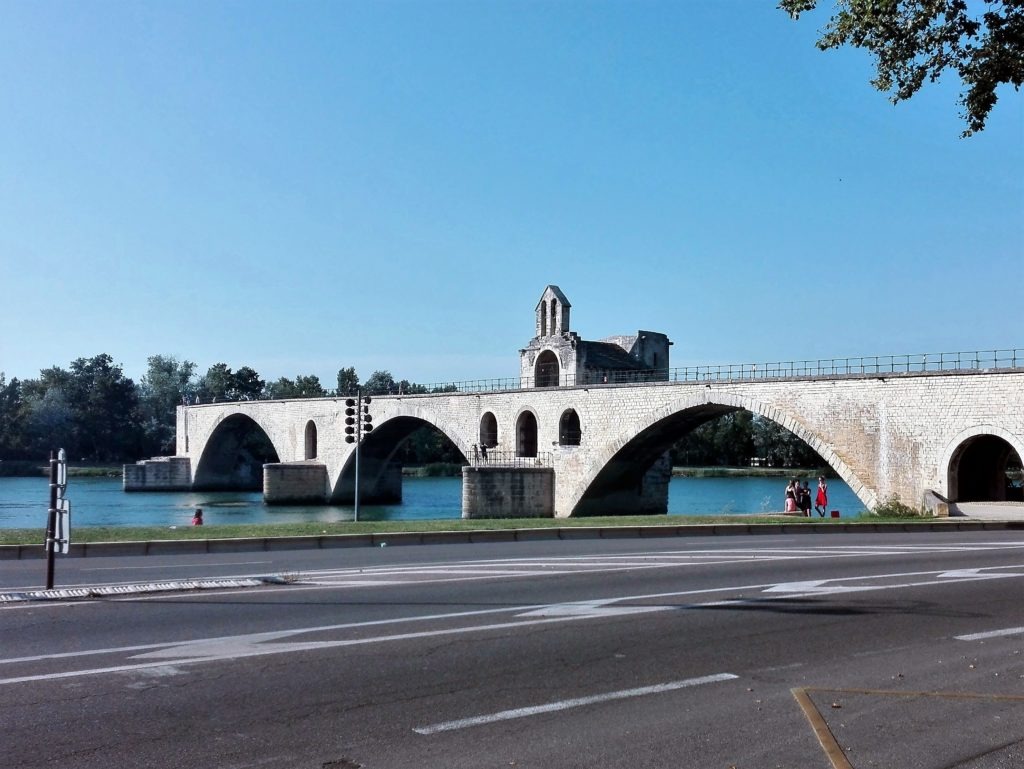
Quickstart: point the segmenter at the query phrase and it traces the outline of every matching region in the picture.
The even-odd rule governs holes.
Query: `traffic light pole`
[[[373,430],[372,419],[369,410],[370,396],[362,396],[361,389],[357,389],[355,399],[350,398],[346,400],[345,439],[347,443],[355,443],[354,477],[354,513],[353,520],[358,522],[360,497],[360,446],[364,432],[369,433]]]
[[[360,450],[362,434],[361,425],[362,420],[357,418],[355,450],[355,465],[354,470],[355,474],[354,487],[354,522],[358,522],[359,516],[360,488],[359,489],[360,473]],[[361,403],[361,397],[357,397],[357,403]]]

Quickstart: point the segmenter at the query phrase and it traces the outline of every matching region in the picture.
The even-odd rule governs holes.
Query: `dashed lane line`
[[[955,636],[955,640],[966,641],[972,641],[985,640],[993,638],[1024,634],[1024,627],[1014,627],[970,634]]]
[[[427,735],[481,725],[570,709],[599,703],[645,696],[713,683],[737,679],[736,675],[728,673],[721,673],[660,684],[570,699],[534,706],[520,708],[413,728],[414,732],[423,735]]]

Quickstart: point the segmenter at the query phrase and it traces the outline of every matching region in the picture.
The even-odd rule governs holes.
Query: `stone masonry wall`
[[[557,516],[571,515],[595,478],[618,451],[627,454],[638,435],[665,439],[665,448],[679,436],[667,427],[673,417],[690,410],[744,408],[778,422],[809,443],[841,475],[868,508],[892,495],[919,506],[927,489],[946,495],[949,462],[956,448],[973,435],[994,434],[1004,438],[1024,457],[1024,371],[1013,371],[757,381],[728,383],[661,383],[456,394],[375,397],[370,408],[377,430],[391,418],[413,417],[436,427],[450,437],[466,458],[480,439],[480,422],[485,412],[493,414],[498,424],[498,451],[515,451],[517,419],[528,410],[537,418],[539,452],[551,452],[554,475],[554,510]],[[329,398],[216,404],[179,408],[178,454],[191,459],[193,478],[205,447],[222,421],[235,413],[247,415],[269,435],[283,463],[303,460],[305,424],[312,419],[318,431],[318,460],[326,467],[329,488],[334,488],[352,460],[352,445],[344,443],[344,400]],[[583,431],[580,446],[560,446],[558,422],[567,408],[576,409]]]
[[[462,518],[553,517],[555,473],[549,468],[478,467],[468,466],[463,468]]]

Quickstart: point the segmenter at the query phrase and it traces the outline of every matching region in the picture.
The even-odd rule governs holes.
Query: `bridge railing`
[[[424,392],[477,392],[573,386],[592,386],[676,382],[742,381],[818,377],[833,377],[954,371],[1015,369],[1024,367],[1024,348],[999,350],[969,351],[801,360],[739,364],[706,365],[663,369],[590,371],[578,377],[574,374],[563,374],[558,377],[522,377],[454,382],[422,386]]]
[[[556,387],[586,386],[590,387],[681,382],[726,382],[796,378],[824,378],[941,372],[1024,369],[1024,348],[855,357],[752,363],[691,366],[666,369],[589,371],[580,376],[563,373],[557,376],[495,378],[445,382],[394,388],[390,392],[368,393],[372,395],[409,395],[455,393],[475,393]],[[332,398],[347,397],[353,393],[343,391],[327,390],[313,394],[288,397]],[[188,405],[201,403],[198,396],[188,400]],[[255,400],[273,400],[268,394],[264,394]]]
[[[549,467],[553,465],[552,452],[540,452],[533,457],[518,456],[515,451],[507,450],[496,451],[475,446],[469,461],[471,466],[524,468],[533,467]]]

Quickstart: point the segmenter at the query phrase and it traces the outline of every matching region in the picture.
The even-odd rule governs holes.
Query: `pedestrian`
[[[812,504],[811,501],[811,490],[810,492],[808,481],[805,480],[800,490],[799,497],[799,505],[804,517],[810,517]]]
[[[192,526],[200,526],[204,525],[203,516],[203,512],[202,508],[196,508],[192,520]]]
[[[824,477],[820,476],[818,480],[818,485],[815,503],[815,509],[818,513],[820,517],[825,517],[825,515],[828,505],[827,485]]]
[[[799,483],[795,478],[788,483],[785,492],[785,513],[792,513],[798,511],[797,502],[797,495],[799,487]]]

